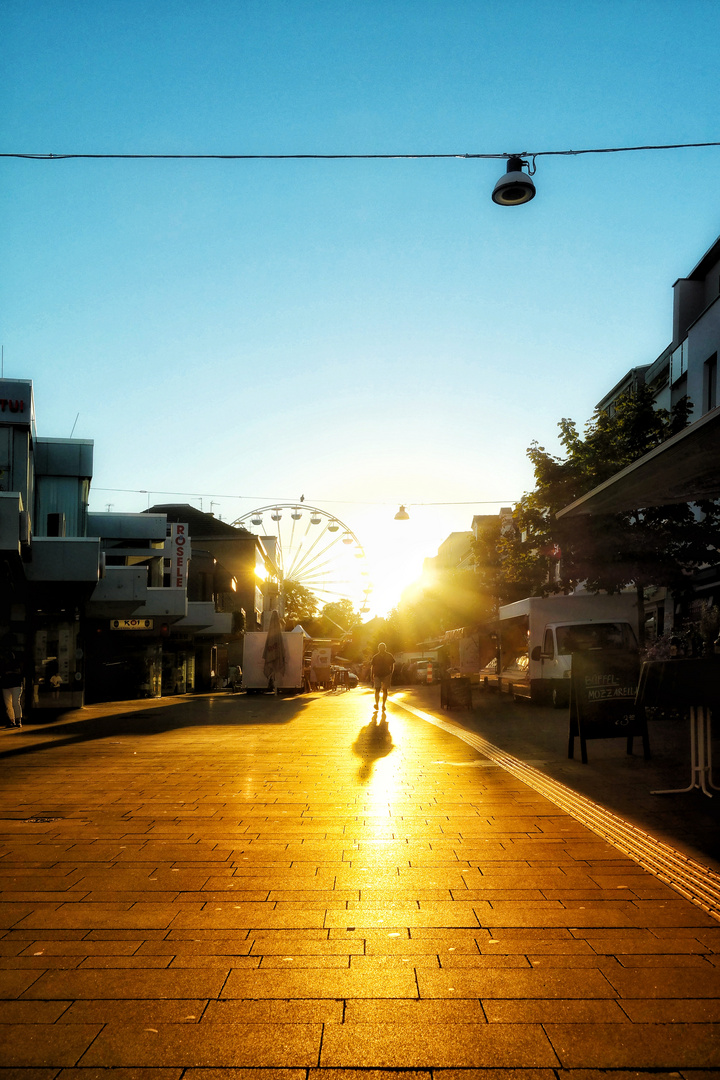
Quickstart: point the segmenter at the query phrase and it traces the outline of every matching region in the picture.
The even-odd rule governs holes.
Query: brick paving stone
[[[618,967],[619,963],[615,957],[595,956],[584,954],[554,954],[549,952],[542,954],[527,954],[527,959],[533,968],[597,968],[606,973]]]
[[[237,957],[216,955],[207,956],[197,955],[181,955],[172,958],[167,965],[168,969],[175,970],[179,968],[193,968],[212,967],[227,972],[230,968],[246,970],[258,968],[261,961],[260,957],[242,956]],[[84,961],[82,967],[91,967],[90,961]],[[161,958],[157,958],[159,967]]]
[[[36,905],[28,904],[4,904],[0,910],[0,930],[10,928],[17,924],[20,920],[29,915],[35,910]]]
[[[343,1023],[344,1005],[343,1000],[327,999],[285,1000],[254,1000],[242,999],[234,1000],[229,999],[209,1002],[202,1016],[201,1023],[207,1023],[288,1024]]]
[[[190,954],[207,955],[224,955],[236,957],[245,956],[250,952],[252,945],[252,939],[238,938],[191,940],[176,938],[138,942],[134,954],[139,957],[186,955]]]
[[[299,956],[343,956],[363,953],[363,944],[361,940],[349,943],[335,940],[322,940],[281,937],[277,939],[270,939],[265,937],[261,939],[255,938],[252,943],[251,954],[265,956],[282,955],[293,953]]]
[[[512,1000],[486,999],[481,1003],[489,1023],[538,1023],[542,1024],[555,1023],[627,1023],[631,1019],[618,1001],[605,999],[572,1000],[558,999]]]
[[[634,968],[625,968],[619,966],[607,974],[608,979],[617,991],[621,998],[642,998],[646,999],[676,997],[716,998],[720,996],[720,970],[709,967],[701,976],[693,969],[669,967],[648,969]]]
[[[636,930],[624,933],[619,927],[617,933],[600,936],[595,928],[587,932],[586,944],[596,952],[612,955],[626,955],[641,954],[654,955],[706,953],[709,947],[699,940],[678,934],[670,938],[666,937],[660,938],[646,931]]]
[[[78,969],[103,968],[115,970],[133,968],[137,969],[166,968],[172,966],[172,959],[168,957],[139,957],[135,956],[123,957],[92,956],[80,959],[77,965]]]
[[[325,917],[324,926],[338,928],[353,926],[360,926],[368,928],[393,927],[460,927],[474,929],[482,925],[480,916],[484,914],[486,923],[493,910],[488,906],[486,910],[448,902],[445,910],[439,912],[436,907],[428,911],[409,906],[405,907],[384,905],[376,907],[360,903],[351,910],[328,910]]]
[[[413,968],[428,968],[437,969],[441,966],[437,955],[424,954],[416,955],[411,954],[405,955],[398,954],[389,956],[351,956],[349,965],[351,970],[358,971],[376,972],[380,970],[393,968],[401,970],[406,966]]]
[[[463,1023],[484,1025],[487,1021],[483,1007],[478,1000],[461,1000],[452,1002],[433,1000],[355,1000],[348,1001],[345,1008],[344,1023],[385,1024],[391,1023],[410,1024],[456,1024]]]
[[[519,954],[511,955],[505,954],[485,955],[474,953],[453,952],[448,949],[439,953],[440,965],[443,969],[472,968],[482,969],[493,968],[530,968],[530,963],[527,956]]]
[[[55,1001],[1,1001],[0,1006],[0,1024],[47,1024],[54,1023],[68,1010],[69,1002]]]
[[[55,1080],[59,1073],[57,1068],[24,1068],[21,1074],[14,1068],[3,1068],[0,1064],[0,1080],[17,1080],[20,1075],[22,1076],[22,1080]]]
[[[262,929],[285,928],[322,928],[325,924],[325,908],[304,908],[297,910],[277,912],[272,904],[260,905],[211,904],[199,911],[187,912],[183,909],[176,913],[171,925],[175,928],[226,930],[237,928],[258,928]]]
[[[398,1075],[395,1071],[372,1069],[343,1069],[322,1068],[308,1070],[308,1080],[397,1080]],[[432,1080],[432,1072],[423,1070],[409,1070],[402,1073],[403,1080]]]
[[[6,958],[0,962],[0,970],[36,970],[70,968],[79,967],[84,958],[80,956],[69,957],[65,956],[50,956],[46,957],[24,957]]]
[[[539,955],[544,954],[560,956],[566,955],[589,956],[598,954],[592,948],[589,942],[578,939],[563,938],[549,939],[544,935],[535,939],[528,937],[517,937],[508,935],[506,928],[496,929],[498,937],[487,941],[479,942],[481,952],[486,955],[514,954],[518,953]]]
[[[102,1029],[99,1025],[79,1024],[38,1024],[0,1024],[0,1062],[4,1067],[18,1069],[37,1066],[55,1066],[74,1065]]]
[[[141,940],[114,940],[96,941],[72,939],[68,940],[44,940],[40,939],[27,944],[20,955],[25,956],[50,955],[67,956],[73,956],[77,955],[86,956],[96,955],[115,956],[127,956],[133,954],[142,943]]]
[[[625,999],[617,1002],[630,1019],[638,1023],[713,1023],[720,1024],[720,1002],[718,998],[704,999],[700,998],[672,999]]]
[[[491,916],[485,915],[478,908],[478,916],[486,926],[489,922],[494,927],[596,927],[600,926],[619,927],[626,926],[630,920],[634,924],[637,914],[636,909],[632,903],[617,900],[602,902],[598,904],[587,903],[581,904],[542,900],[530,904],[514,901],[499,901],[493,904]]]
[[[306,1080],[308,1069],[249,1069],[241,1068],[223,1069],[191,1068],[183,1073],[183,1080]]]
[[[566,970],[558,971],[542,971],[534,969],[496,969],[467,969],[444,970],[437,972],[424,970],[418,972],[418,982],[421,998],[437,997],[520,998],[613,998],[617,996],[617,992],[601,972],[593,969],[576,972]]]
[[[430,888],[426,889],[401,885],[393,888],[388,887],[382,888],[364,887],[358,891],[358,895],[351,897],[347,900],[360,901],[365,904],[381,904],[407,900],[438,902],[443,902],[468,898],[466,890],[458,891],[459,895],[453,896],[452,890]]]
[[[557,1080],[557,1070],[541,1069],[532,1069],[443,1069],[433,1070],[433,1080]],[[643,1080],[651,1080],[651,1078],[643,1078]]]
[[[275,1024],[271,1025],[206,1023],[197,1026],[162,1024],[156,1028],[111,1024],[106,1025],[77,1063],[86,1066],[121,1066],[154,1067],[172,1065],[187,1067],[214,1066],[276,1067],[309,1066],[317,1063],[323,1030],[321,1024]]]
[[[151,999],[125,1000],[109,999],[76,1000],[72,1003],[64,1002],[66,1009],[57,1022],[100,1024],[117,1023],[130,1025],[149,1024],[156,1026],[160,1023],[170,1024],[191,1023],[198,1023],[207,1007],[207,999],[168,999],[155,998]]]
[[[636,1024],[626,1025],[578,1024],[546,1024],[545,1030],[564,1068],[583,1068],[594,1067],[606,1069],[629,1068],[683,1068],[687,1066],[699,1066],[716,1068],[720,1066],[720,1025],[699,1023],[691,1024]]]
[[[180,1080],[183,1073],[182,1068],[113,1068],[111,1074],[112,1080]],[[57,1075],[56,1080],[108,1080],[109,1072],[108,1068],[70,1068],[61,1070]],[[21,1080],[26,1080],[24,1074]]]
[[[617,961],[624,968],[654,968],[671,966],[675,969],[682,968],[699,968],[706,971],[709,960],[711,964],[714,958],[706,954],[685,953],[673,954],[653,955],[637,954],[622,955]]]
[[[13,999],[18,997],[26,990],[37,980],[38,976],[37,972],[17,970],[0,971],[0,999]]]
[[[359,1059],[368,1067],[382,1068],[455,1067],[465,1066],[480,1067],[498,1066],[517,1067],[521,1065],[552,1066],[558,1063],[555,1053],[540,1025],[488,1025],[482,1028],[466,1024],[361,1024],[328,1026],[323,1039],[321,1065],[333,1067],[353,1067]]]
[[[102,904],[64,903],[51,910],[37,910],[18,921],[17,926],[20,929],[40,930],[62,928],[84,928],[88,929],[104,927],[137,929],[154,928],[167,928],[177,915],[177,909],[174,904],[132,903],[108,903]]]
[[[266,955],[259,957],[248,957],[243,959],[252,961],[255,967],[262,967],[262,969],[323,968],[350,968],[350,957],[346,955],[322,956],[302,954],[297,956],[274,955],[270,956]],[[233,968],[251,966],[248,964],[240,965],[233,963]],[[365,960],[365,957],[355,958]]]
[[[34,980],[23,996],[25,1000],[82,999],[90,1000],[106,998],[117,999],[158,997],[168,998],[216,997],[223,984],[223,976],[214,972],[202,973],[187,973],[180,971],[152,970],[141,972],[72,970],[74,971],[49,971]]]
[[[348,969],[315,972],[299,971],[265,971],[261,969],[252,973],[233,970],[222,989],[222,998],[305,998],[326,997],[339,999],[348,998],[378,997],[382,998],[417,997],[418,993],[414,973],[396,970],[376,973],[355,972]]]

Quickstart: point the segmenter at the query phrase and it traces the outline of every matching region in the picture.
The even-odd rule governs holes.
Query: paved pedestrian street
[[[450,733],[393,702],[386,726],[371,723],[372,697],[362,689],[297,697],[217,695],[96,706],[0,734],[2,789],[0,805],[0,1078],[32,1080],[224,1080],[311,1080],[402,1075],[414,1080],[527,1079],[720,1076],[720,924],[543,796]]]

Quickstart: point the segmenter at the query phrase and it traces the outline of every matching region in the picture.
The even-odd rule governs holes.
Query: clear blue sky
[[[92,509],[143,510],[149,496],[109,488],[152,490],[154,503],[196,492],[228,521],[269,501],[305,498],[341,516],[362,539],[375,566],[381,610],[450,530],[469,528],[473,512],[492,512],[533,485],[524,450],[534,438],[552,449],[560,417],[586,421],[598,399],[632,366],[652,361],[671,339],[671,282],[689,271],[719,233],[720,149],[538,159],[536,200],[524,207],[497,208],[489,195],[505,165],[489,161],[261,162],[0,161],[0,333],[7,377],[33,378],[40,434],[70,436],[96,440]],[[108,153],[491,153],[718,140],[720,95],[717,71],[720,7],[715,0],[491,3],[480,0],[195,0],[5,0],[1,13],[3,152]],[[415,509],[404,526],[391,520],[398,503],[472,502],[477,505]]]

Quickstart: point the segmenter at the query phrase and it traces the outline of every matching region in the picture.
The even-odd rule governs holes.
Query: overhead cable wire
[[[696,148],[719,147],[720,141],[665,144],[650,144],[630,146],[558,150],[524,151],[509,153],[379,153],[364,154],[354,153],[323,154],[315,153],[263,154],[113,153],[0,153],[0,158],[11,158],[29,160],[65,160],[74,159],[97,160],[422,160],[431,159],[500,160],[514,157],[571,156]]]
[[[301,509],[303,504],[294,498],[284,499],[266,496],[252,496],[244,494],[193,493],[152,489],[130,489],[92,485],[92,491],[149,495],[174,495],[179,497],[205,499],[227,499],[261,501],[271,503],[288,503],[298,501],[298,505]],[[406,502],[404,506],[458,506],[497,505],[516,502],[515,497],[502,499],[434,502]],[[378,506],[392,506],[398,503],[397,498],[380,501],[339,499],[331,497],[323,499],[314,499],[315,502],[351,505]]]

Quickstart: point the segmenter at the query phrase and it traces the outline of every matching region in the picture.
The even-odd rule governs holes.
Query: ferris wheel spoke
[[[291,553],[294,549],[294,537],[295,533],[296,521],[295,517],[291,515],[292,524],[291,528],[288,548]]]
[[[316,565],[318,560],[334,547],[337,542],[337,538],[333,537],[327,545],[319,551],[314,553],[312,548],[308,551],[303,559],[295,567],[296,574],[304,574],[310,569]],[[318,543],[322,538],[322,536],[318,538]]]
[[[331,584],[350,587],[352,583],[349,579],[341,577],[336,574],[321,573],[315,576],[311,576],[302,579],[302,584],[314,591],[322,590]]]
[[[295,554],[292,563],[288,576],[293,576],[293,574],[299,571],[303,564],[321,541],[326,534],[328,528],[324,528],[314,539],[307,549],[303,550],[302,545]]]
[[[308,553],[308,557],[295,569],[303,574],[311,572],[319,565],[327,565],[333,563],[332,552],[333,543],[332,542],[320,551],[313,554]]]
[[[281,531],[280,526],[280,521],[276,520],[276,538],[277,542],[276,547],[276,556],[275,560],[279,575],[281,579],[285,577],[284,570],[284,556]]]
[[[333,599],[347,599],[347,593],[343,590],[332,589],[328,587],[324,591],[324,595]]]
[[[332,559],[324,558],[320,558],[303,568],[299,574],[298,579],[304,582],[332,579],[347,579],[347,570]]]
[[[302,565],[326,533],[327,529],[323,529],[314,539],[308,548],[304,551],[304,545],[302,541],[299,543],[297,551],[294,552],[292,562],[288,570],[287,577],[294,578]],[[311,526],[309,524],[304,539],[307,539],[307,535]]]

